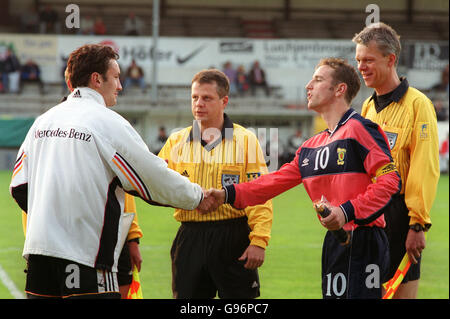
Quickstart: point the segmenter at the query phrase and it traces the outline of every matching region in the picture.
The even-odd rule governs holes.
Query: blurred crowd
[[[430,88],[429,90],[425,91],[426,95],[432,100],[435,107],[436,115],[438,121],[447,121],[449,118],[449,65],[447,64],[442,71],[440,81]]]
[[[230,97],[256,96],[259,90],[267,97],[274,95],[276,88],[270,85],[270,79],[267,79],[267,74],[260,62],[255,60],[250,66],[238,62],[235,66],[232,61],[227,61],[220,67],[230,80]],[[0,93],[20,93],[24,84],[28,82],[38,83],[41,94],[46,91],[42,80],[40,67],[33,60],[19,61],[13,51],[9,50],[5,53],[0,53]],[[23,11],[19,20],[20,31],[25,33],[60,34],[62,30],[65,16],[58,14],[57,10],[49,4],[34,5]],[[449,87],[448,76],[449,69],[448,65],[443,69],[440,82],[424,91],[434,104],[438,121],[447,121],[449,117]],[[97,15],[82,14],[80,18],[80,27],[74,31],[81,35],[103,35],[108,34],[108,29],[102,17]],[[122,94],[126,93],[132,85],[138,87],[146,94],[147,82],[145,84],[144,69],[134,61],[130,65],[125,67],[122,81],[124,90]],[[123,20],[123,35],[137,36],[144,35],[145,21],[134,12],[130,11]]]
[[[36,83],[38,86],[41,94],[45,93],[44,83],[41,78],[41,71],[39,65],[31,59],[28,59],[22,64],[17,57],[11,48],[6,48],[6,50],[0,54],[0,93],[15,93],[20,94],[25,83]]]
[[[64,22],[60,17],[55,9],[50,4],[45,4],[41,6],[33,5],[27,9],[24,10],[19,19],[20,28],[20,32],[25,33],[56,34],[61,34]],[[80,18],[80,24],[76,31],[77,34],[86,35],[103,35],[108,34],[107,27],[102,16],[93,16],[89,14],[83,14]],[[123,20],[123,34],[136,36],[144,34],[145,23],[144,20],[139,17],[133,12],[129,12],[127,17]]]
[[[233,97],[237,96],[242,97],[248,95],[248,91],[254,97],[257,89],[262,89],[267,97],[271,94],[267,79],[265,70],[261,67],[259,61],[254,61],[249,71],[246,71],[244,65],[240,64],[235,68],[232,63],[232,62],[228,61],[223,64],[222,70],[228,78],[230,83],[230,96]]]

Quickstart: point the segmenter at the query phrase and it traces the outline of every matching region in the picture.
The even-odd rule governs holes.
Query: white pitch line
[[[25,295],[19,290],[11,279],[1,265],[0,266],[0,279],[1,281],[15,299],[25,299]]]

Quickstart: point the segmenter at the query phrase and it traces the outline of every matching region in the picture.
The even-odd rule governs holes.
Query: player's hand
[[[245,268],[250,269],[255,269],[259,267],[263,264],[265,257],[265,249],[261,247],[253,245],[249,245],[242,255],[238,260],[247,262],[244,265]]]
[[[214,197],[216,201],[219,206],[223,204],[224,204],[225,200],[225,190],[223,189],[219,189],[211,188],[208,192],[209,195]]]
[[[225,192],[222,188],[221,190],[212,188],[207,191],[204,191],[204,196],[208,198],[209,199],[211,204],[209,209],[199,209],[199,212],[202,214],[208,213],[212,211],[217,209],[218,207],[224,203],[225,199]]]
[[[406,244],[405,242],[406,248],[406,250],[410,260],[412,263],[417,264],[418,260],[418,258],[420,258],[422,252],[425,248],[426,244],[425,236],[423,231],[417,232],[411,229],[410,229],[407,235]]]
[[[197,208],[196,208],[198,212],[202,214],[210,212],[217,209],[219,205],[213,196],[210,195],[210,192],[202,188],[203,194],[203,199],[200,203]]]
[[[329,230],[337,230],[341,228],[345,225],[346,221],[345,215],[340,207],[336,207],[329,205],[328,206],[331,212],[330,215],[325,218],[321,218],[320,220],[323,226],[327,228]]]
[[[142,257],[140,253],[139,245],[137,242],[131,241],[127,243],[128,245],[131,263],[132,264],[132,268],[133,270],[135,264],[136,266],[138,271],[140,272],[141,266],[142,261],[143,261]]]

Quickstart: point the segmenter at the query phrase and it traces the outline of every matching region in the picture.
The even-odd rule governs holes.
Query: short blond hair
[[[228,96],[229,92],[229,82],[228,78],[222,71],[215,69],[205,69],[195,74],[193,78],[191,83],[198,82],[199,84],[210,83],[208,84],[216,83],[217,92],[220,98],[223,98],[224,96]]]
[[[395,54],[396,57],[395,64],[397,67],[400,55],[401,49],[400,37],[392,27],[382,22],[378,22],[365,27],[362,31],[356,34],[355,35],[352,40],[354,43],[363,45],[368,46],[371,41],[375,41],[380,52],[385,56],[391,54]]]

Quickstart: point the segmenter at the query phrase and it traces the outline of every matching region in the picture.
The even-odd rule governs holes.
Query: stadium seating
[[[216,1],[207,1],[159,0],[162,4],[160,10],[159,35],[165,37],[255,38],[264,39],[351,39],[356,32],[364,27],[367,13],[356,6],[361,6],[360,2],[340,2],[337,7],[323,0],[311,2],[274,0],[268,1]],[[133,88],[119,98],[117,110],[127,117],[136,118],[136,123],[143,121],[142,127],[155,125],[144,114],[169,118],[167,128],[175,127],[182,119],[190,119],[189,82],[184,85],[158,85],[158,102],[153,100],[151,87],[145,93]],[[382,11],[382,20],[394,26],[404,40],[437,41],[449,41],[449,28],[448,7],[440,8],[444,2],[430,1],[429,7],[409,11],[404,8],[410,2],[405,1]],[[311,113],[306,110],[304,92],[296,92],[298,99],[294,101],[285,99],[287,88],[271,87],[272,95],[267,99],[264,94],[242,98],[232,97],[227,110],[239,118],[242,123],[256,124],[251,118],[289,118],[286,122],[288,126],[297,121],[306,121],[305,130],[311,127]],[[124,35],[124,22],[130,12],[135,12],[145,23],[143,35],[152,36],[152,8],[151,1],[137,0],[129,0],[125,2],[117,0],[81,0],[76,3],[80,6],[81,14],[102,17],[106,27],[106,35]],[[46,94],[40,96],[38,88],[31,85],[25,87],[19,100],[15,94],[4,94],[0,96],[0,113],[22,116],[37,116],[61,100],[61,83],[46,83]],[[34,0],[10,1],[10,13],[8,17],[2,9],[0,25],[0,32],[14,33],[19,32],[20,26],[12,21],[20,21],[21,5],[34,2]],[[64,11],[68,1],[56,0],[39,0],[40,5],[49,4],[58,12],[61,23],[68,14]],[[363,85],[353,104],[358,111],[364,98],[372,93]],[[76,34],[76,30],[61,28],[63,34]],[[142,132],[146,135],[157,134],[144,128]],[[291,7],[286,11],[285,3],[290,3]],[[445,105],[448,115],[448,100]],[[303,91],[303,86],[296,89]],[[286,133],[280,132],[281,138]],[[218,65],[226,61],[218,61]]]

